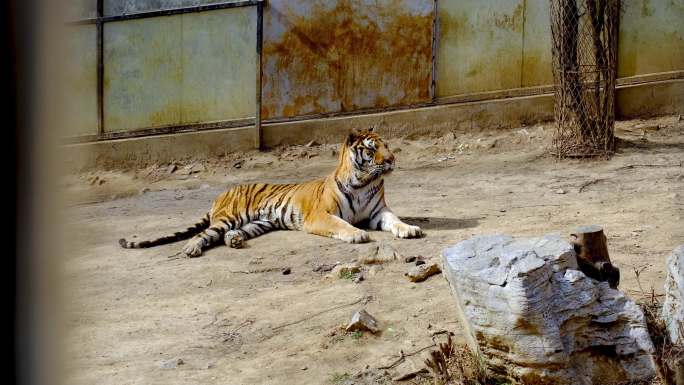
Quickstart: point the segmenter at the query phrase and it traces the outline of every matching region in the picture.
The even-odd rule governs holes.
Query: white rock
[[[379,330],[377,321],[374,317],[364,310],[363,309],[354,313],[350,322],[346,328],[346,332],[363,331],[369,331],[372,333],[377,333]]]
[[[665,300],[662,311],[662,317],[667,326],[671,341],[674,343],[684,344],[684,335],[681,334],[684,329],[684,245],[679,245],[667,259],[667,276],[665,284]]]
[[[574,248],[557,235],[534,238],[515,239],[504,235],[476,236],[443,251],[443,273],[449,282],[456,299],[460,319],[469,346],[484,356],[492,367],[523,383],[598,384],[651,378],[655,373],[651,354],[653,348],[641,309],[621,292],[610,288],[607,282],[599,282],[585,276],[578,268]]]

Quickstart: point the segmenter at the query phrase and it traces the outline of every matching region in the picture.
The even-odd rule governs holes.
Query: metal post
[[[436,102],[436,88],[437,66],[437,55],[439,40],[439,35],[438,0],[434,0],[433,21],[432,44],[432,59],[431,80],[429,92],[431,102]]]
[[[261,122],[262,87],[262,56],[263,34],[263,3],[261,0],[257,5],[257,25],[256,48],[257,53],[256,78],[256,102],[255,125],[255,145],[257,149],[262,150],[263,148],[263,136]]]
[[[98,127],[98,133],[100,137],[104,134],[103,99],[103,78],[104,74],[103,53],[103,0],[97,0],[97,8],[96,27],[97,51],[96,55],[97,65],[97,105]]]

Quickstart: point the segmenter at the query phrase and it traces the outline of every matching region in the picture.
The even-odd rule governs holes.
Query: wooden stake
[[[577,259],[580,270],[590,277],[602,281],[608,281],[611,288],[617,288],[620,278],[619,269],[613,266],[610,260],[607,245],[607,240],[602,228],[596,225],[579,227],[571,236],[573,245],[577,254]]]

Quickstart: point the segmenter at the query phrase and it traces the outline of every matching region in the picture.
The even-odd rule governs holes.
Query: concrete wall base
[[[375,124],[379,133],[385,137],[416,136],[439,136],[451,131],[462,132],[475,132],[493,129],[506,129],[553,120],[553,94],[540,95],[450,104],[377,113],[267,124],[263,125],[264,143],[267,148],[283,145],[304,144],[312,140],[322,143],[338,143],[352,128],[366,128]],[[252,150],[254,146],[254,129],[250,127],[221,129],[75,144],[62,146],[63,154],[69,170],[83,170],[91,168],[115,168],[141,166],[191,158],[202,158],[218,156],[233,152]],[[617,93],[617,115],[619,119],[628,119],[684,113],[684,78],[664,81],[621,86]]]

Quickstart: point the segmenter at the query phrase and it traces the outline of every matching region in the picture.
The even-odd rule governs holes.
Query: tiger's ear
[[[346,144],[347,146],[351,146],[355,141],[357,139],[358,135],[355,131],[351,131],[353,132],[349,133],[346,139]]]
[[[371,125],[368,129],[368,132],[373,132],[375,129],[376,128],[375,125]]]
[[[363,133],[358,129],[353,129],[348,135],[346,140],[346,144],[348,145],[352,145]]]

